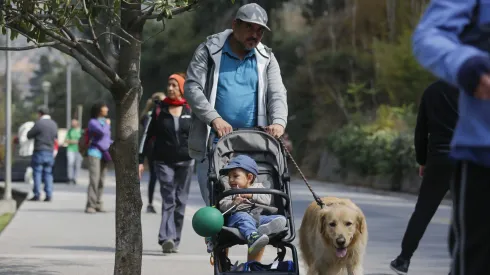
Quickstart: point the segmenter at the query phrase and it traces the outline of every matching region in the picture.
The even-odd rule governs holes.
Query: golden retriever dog
[[[310,204],[305,212],[299,232],[299,241],[303,259],[307,267],[307,275],[363,275],[363,260],[368,239],[367,224],[363,213],[360,208],[349,199],[345,199],[333,197],[325,197],[321,199],[326,205],[322,208],[315,201]]]

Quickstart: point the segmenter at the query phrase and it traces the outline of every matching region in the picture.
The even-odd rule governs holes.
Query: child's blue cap
[[[220,174],[222,175],[226,174],[230,170],[236,168],[240,168],[246,170],[246,171],[252,173],[256,178],[258,175],[258,167],[256,163],[253,159],[248,156],[244,155],[239,155],[233,158],[232,158],[226,166],[220,170]]]

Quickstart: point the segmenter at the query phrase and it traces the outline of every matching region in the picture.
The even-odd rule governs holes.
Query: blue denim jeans
[[[226,224],[227,227],[233,227],[238,229],[244,238],[248,239],[249,235],[257,231],[258,226],[269,223],[274,219],[280,217],[284,217],[280,215],[260,215],[259,221],[258,225],[256,220],[247,212],[236,212],[228,217]]]
[[[33,191],[35,199],[40,197],[40,190],[41,180],[44,184],[44,189],[47,198],[52,198],[53,180],[52,169],[54,165],[54,158],[53,151],[34,151],[31,160],[31,166],[33,170],[33,178],[34,184]]]
[[[83,160],[83,159],[82,155],[78,152],[69,151],[67,152],[68,168],[67,166],[68,172],[68,179],[71,180],[76,180],[78,175],[79,170],[80,171]]]

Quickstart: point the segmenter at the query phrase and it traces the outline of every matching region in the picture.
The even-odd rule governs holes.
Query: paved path
[[[14,219],[0,236],[0,274],[11,275],[103,275],[112,274],[114,259],[114,211],[115,193],[114,178],[109,176],[105,196],[106,207],[109,213],[88,215],[83,212],[85,203],[87,182],[82,180],[78,186],[71,186],[56,184],[54,201],[50,203],[38,202],[24,202]],[[388,267],[389,261],[399,253],[400,241],[408,219],[413,209],[415,197],[384,195],[354,191],[344,186],[314,182],[313,187],[320,196],[330,195],[350,198],[362,208],[368,219],[369,235],[369,243],[365,265],[366,275],[376,275],[393,274]],[[179,255],[163,256],[157,242],[157,237],[160,220],[159,215],[142,213],[144,255],[142,275],[177,274],[177,273],[198,275],[213,274],[202,238],[194,233],[190,224],[194,212],[203,206],[197,184],[194,180],[187,210],[182,242]],[[409,274],[447,274],[449,263],[446,243],[450,206],[441,206],[426,233],[413,259]],[[301,220],[302,214],[312,199],[308,189],[300,182],[294,182],[292,186],[295,218],[298,230]],[[230,254],[233,261],[244,259],[245,247],[233,247]],[[275,255],[274,249],[268,249],[264,261],[272,261]],[[144,209],[146,208],[146,183],[142,187]],[[18,182],[15,187],[26,190],[30,187]],[[155,196],[158,201],[160,197],[156,192]]]

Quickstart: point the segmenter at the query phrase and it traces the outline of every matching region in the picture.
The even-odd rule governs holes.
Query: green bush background
[[[413,132],[416,116],[412,105],[400,107],[394,107],[381,105],[376,112],[376,120],[371,123],[365,123],[361,121],[351,123],[330,134],[327,138],[327,147],[330,153],[332,153],[338,158],[341,168],[345,172],[354,171],[364,176],[373,175],[382,175],[405,174],[410,172],[417,168],[417,164],[415,161],[415,152],[413,140]]]

